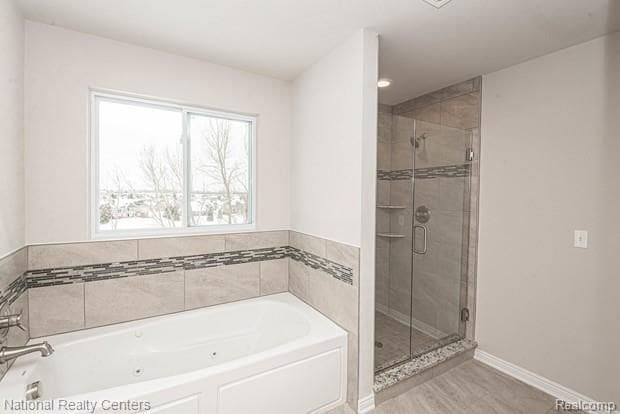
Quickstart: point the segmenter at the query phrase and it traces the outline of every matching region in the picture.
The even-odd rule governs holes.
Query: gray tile
[[[359,282],[359,249],[360,248],[329,240],[325,240],[325,245],[326,251],[325,258],[342,265],[351,268],[353,272],[353,285],[357,286]]]
[[[431,210],[431,219],[433,218],[432,214],[439,209],[440,201],[440,194],[439,179],[436,178],[432,179],[414,179],[415,188],[414,193],[415,209],[421,206],[425,206]]]
[[[290,235],[290,245],[296,248],[316,255],[320,257],[326,257],[325,244],[325,239],[320,238],[291,230]]]
[[[410,244],[411,239],[412,235],[412,230],[413,210],[409,207],[403,209],[399,209],[391,213],[390,233],[399,234],[405,236],[405,240],[401,239],[397,239],[391,240],[392,244],[397,243],[406,243]],[[406,254],[405,257],[410,256],[410,254]]]
[[[29,289],[28,293],[30,329],[30,333],[31,337],[38,337],[77,330],[84,328],[84,284],[79,284],[63,285]]]
[[[405,101],[398,104],[394,106],[393,111],[394,114],[399,114],[408,112],[414,109],[415,109],[415,99],[411,99],[406,101]]]
[[[396,205],[400,205],[411,206],[413,197],[412,193],[413,191],[413,186],[411,180],[402,180],[398,181],[392,181],[390,187],[390,203]]]
[[[399,142],[392,143],[391,148],[391,169],[394,170],[410,169],[413,168],[413,148],[409,141],[405,141]]]
[[[1,259],[0,260],[0,293],[12,282],[24,273],[27,269],[27,248],[23,248]]]
[[[391,170],[391,143],[387,142],[379,141],[377,144],[377,168],[383,170]]]
[[[449,86],[445,88],[440,91],[441,99],[444,100],[452,98],[468,93],[475,92],[474,79],[471,79],[466,81]]]
[[[194,255],[221,252],[226,251],[226,242],[224,236],[214,235],[214,236],[209,235],[205,236],[198,236],[176,237],[141,239],[138,242],[138,251],[140,259],[145,259]]]
[[[29,313],[28,292],[23,292],[16,301],[12,303],[9,310],[11,314],[22,314],[21,323],[25,330],[14,328],[10,329],[8,333],[7,342],[7,346],[21,346],[27,343],[29,339],[29,328],[30,324]]]
[[[289,291],[302,300],[308,303],[310,299],[309,283],[309,276],[311,268],[299,262],[289,258]]]
[[[190,309],[251,298],[259,296],[260,290],[259,262],[249,263],[194,270],[189,270],[185,272],[185,305],[186,309]]]
[[[289,258],[283,258],[285,259],[272,260],[260,262],[260,295],[265,295],[284,292],[288,291],[288,281],[289,275],[288,266]]]
[[[409,112],[403,114],[403,116],[418,120],[440,124],[441,120],[441,108],[440,103],[436,103],[430,105],[417,108]]]
[[[409,143],[414,131],[414,123],[413,119],[408,117],[402,116],[393,116],[392,137],[392,143]]]
[[[184,310],[184,280],[183,271],[107,280],[85,283],[85,324],[87,328],[122,322],[176,312]]]
[[[386,180],[377,180],[377,205],[385,205],[390,203],[390,188],[391,182]]]
[[[359,344],[358,335],[352,332],[348,332],[347,341],[347,403],[355,407],[357,405],[358,397],[358,383],[359,371],[358,367],[359,359]]]
[[[411,354],[411,339],[416,329],[404,324],[382,312],[375,312],[375,342],[381,344],[381,347],[375,346],[374,350],[375,360],[375,370],[379,370],[384,369],[398,362],[401,362],[409,358]],[[389,312],[389,308],[384,311]]]
[[[414,98],[414,108],[422,108],[439,102],[442,98],[444,94],[441,90],[439,91],[434,91],[418,97]]]
[[[377,233],[389,233],[390,229],[390,221],[392,213],[390,210],[385,209],[381,208],[376,208],[376,229]],[[388,241],[385,238],[384,241]]]
[[[310,304],[322,313],[345,329],[350,332],[357,333],[358,329],[358,291],[356,287],[342,282],[328,274],[319,270],[310,269],[308,282],[309,300]]]
[[[464,210],[466,177],[441,177],[437,179],[439,182],[439,209],[447,211],[454,211],[463,212]],[[432,181],[431,179],[426,181]]]
[[[450,99],[441,102],[441,124],[447,126],[463,129],[471,129],[479,126],[480,120],[480,92],[474,92],[472,93],[463,95]]]
[[[289,233],[286,229],[282,231],[254,232],[245,233],[229,234],[225,236],[226,242],[226,250],[229,251],[256,249],[285,246],[289,244]]]
[[[29,246],[28,258],[29,266],[28,270],[77,266],[83,265],[124,261],[137,260],[137,240],[123,240],[121,241],[108,241],[77,243],[59,244],[37,245]]]
[[[378,106],[378,110],[379,114],[391,114],[393,109],[392,105],[384,104],[379,103]]]

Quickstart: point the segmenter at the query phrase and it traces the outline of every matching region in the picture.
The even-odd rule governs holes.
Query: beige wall
[[[88,239],[88,153],[87,146],[89,133],[88,100],[90,87],[111,89],[157,97],[205,107],[258,115],[257,128],[257,230],[287,229],[289,222],[289,193],[290,83],[196,60],[37,23],[26,22],[25,95],[26,243],[79,241]]]
[[[620,33],[573,47],[485,76],[483,84],[483,97],[477,336],[480,349],[595,399],[620,402],[620,327],[620,307],[618,303],[620,286]],[[574,229],[589,230],[590,248],[585,250],[572,247]]]
[[[0,257],[22,246],[24,241],[24,168],[23,145],[23,71],[24,49],[23,20],[13,0],[5,0],[0,3],[0,183]]]

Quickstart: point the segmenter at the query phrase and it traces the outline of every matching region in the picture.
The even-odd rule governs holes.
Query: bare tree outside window
[[[115,231],[174,228],[192,226],[245,224],[250,222],[250,162],[252,121],[242,119],[228,119],[224,117],[192,112],[186,118],[180,108],[113,98],[101,98],[95,102],[98,113],[97,135],[98,139],[98,180],[97,228],[101,231]],[[187,163],[191,168],[185,170],[183,131],[188,132],[190,154]],[[184,185],[186,180],[190,184],[188,188]]]
[[[204,224],[208,223],[225,224],[236,224],[248,222],[249,142],[249,126],[247,122],[191,114],[190,122],[190,134],[192,145],[192,155],[191,159],[192,171],[192,206],[191,219],[193,224]]]
[[[143,206],[148,210],[148,215],[162,227],[175,227],[180,224],[182,213],[182,195],[178,190],[183,188],[183,162],[178,150],[173,152],[169,150],[159,151],[152,145],[148,145],[143,148],[140,160],[140,168],[150,191],[145,193],[146,201]]]

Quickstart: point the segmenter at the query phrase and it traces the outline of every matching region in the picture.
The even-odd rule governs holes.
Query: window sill
[[[104,231],[92,234],[90,240],[95,241],[118,240],[144,238],[163,238],[172,237],[195,236],[203,236],[223,234],[230,234],[256,231],[256,224],[239,224],[237,225],[227,225],[194,227],[173,229],[139,230],[113,231]]]

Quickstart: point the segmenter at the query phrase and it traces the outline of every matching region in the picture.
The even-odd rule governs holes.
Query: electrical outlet
[[[579,248],[588,248],[588,232],[585,230],[575,230],[574,233],[574,247]]]

